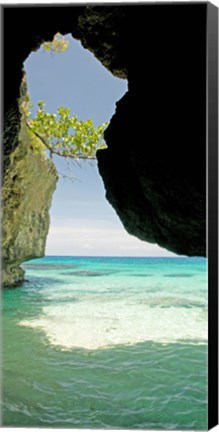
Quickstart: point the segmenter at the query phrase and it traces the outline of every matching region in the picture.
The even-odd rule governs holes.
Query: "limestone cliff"
[[[18,144],[16,148],[10,155],[4,180],[4,184],[2,193],[3,205],[3,243],[2,247],[3,255],[3,285],[11,287],[21,282],[24,276],[24,272],[20,266],[21,263],[32,258],[42,257],[44,254],[46,239],[49,227],[49,210],[58,177],[56,170],[53,164],[47,157],[43,146],[39,139],[27,127],[24,120],[22,120],[20,130],[18,137]]]

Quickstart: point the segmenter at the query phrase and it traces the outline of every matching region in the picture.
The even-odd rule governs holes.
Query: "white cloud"
[[[123,227],[120,221],[105,220],[101,219],[97,220],[85,219],[67,219],[63,221],[55,219],[51,225],[47,241],[46,254],[49,255],[96,255],[129,256],[168,256],[175,255],[166,250],[161,248],[157,245],[144,242],[128,234]]]
[[[91,250],[93,249],[93,246],[91,244],[87,243],[82,246],[84,249]]]

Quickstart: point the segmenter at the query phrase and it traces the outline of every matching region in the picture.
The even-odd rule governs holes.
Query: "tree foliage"
[[[92,120],[83,121],[78,119],[76,115],[71,115],[71,109],[62,106],[58,108],[57,113],[53,114],[45,112],[45,105],[44,101],[38,101],[38,109],[35,117],[31,119],[31,106],[29,94],[25,85],[20,104],[21,110],[27,122],[28,127],[39,137],[51,154],[55,154],[67,158],[72,158],[95,159],[97,150],[106,148],[103,136],[107,123],[94,127]],[[45,42],[40,46],[46,51],[50,51],[54,53],[60,53],[65,51],[69,47],[69,42],[66,38],[57,32],[51,42]],[[26,78],[24,78],[25,83],[26,85]]]
[[[61,53],[67,50],[67,49],[69,45],[69,41],[63,36],[62,36],[59,32],[55,34],[53,39],[52,41],[44,42],[41,46],[45,51],[49,51],[53,53]]]
[[[64,157],[90,159],[95,159],[97,150],[107,148],[103,138],[104,131],[107,125],[107,123],[94,127],[92,120],[85,120],[87,121],[78,120],[77,116],[70,114],[70,109],[65,107],[59,107],[56,114],[47,113],[44,109],[45,105],[43,101],[38,101],[38,110],[34,119],[28,119],[28,125],[35,134],[40,138],[51,153]],[[26,109],[27,115],[31,115],[29,109]]]

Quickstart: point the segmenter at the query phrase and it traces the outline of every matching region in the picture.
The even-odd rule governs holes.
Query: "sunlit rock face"
[[[72,33],[73,37],[81,40],[83,46],[92,51],[99,61],[118,77],[128,79],[128,93],[117,103],[116,110],[104,135],[109,149],[98,152],[98,166],[106,188],[106,197],[115,209],[127,231],[143,240],[157,244],[179,254],[204,256],[206,252],[206,106],[206,24],[207,4],[145,5],[118,6],[12,7],[4,8],[5,48],[4,70],[5,152],[5,173],[4,183],[6,187],[4,232],[5,238],[3,248],[6,283],[15,283],[24,277],[19,267],[21,261],[43,255],[49,222],[48,211],[57,178],[49,163],[33,152],[26,140],[21,139],[22,132],[18,104],[23,63],[31,51],[35,50],[45,40],[51,40],[55,32]]]
[[[44,255],[46,239],[49,227],[49,210],[51,203],[52,195],[55,189],[56,183],[58,178],[56,170],[52,162],[46,158],[41,142],[36,137],[26,126],[22,120],[16,150],[10,154],[10,161],[4,179],[4,185],[2,193],[3,201],[3,225],[2,229],[3,233],[3,272],[2,276],[4,286],[10,287],[20,283],[23,279],[24,275],[24,271],[19,267],[21,263],[32,258],[42,257]]]

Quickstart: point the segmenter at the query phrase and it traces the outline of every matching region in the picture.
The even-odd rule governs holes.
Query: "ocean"
[[[2,397],[3,401],[2,416],[2,425],[13,427],[139,429],[190,429],[194,430],[207,429],[207,260],[203,258],[177,258],[67,257],[47,257],[27,262],[23,266],[26,271],[26,283],[15,289],[5,289],[2,293],[3,306],[2,321]]]

